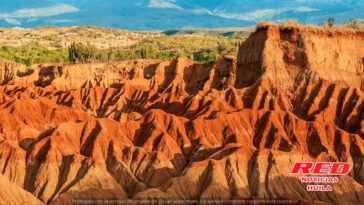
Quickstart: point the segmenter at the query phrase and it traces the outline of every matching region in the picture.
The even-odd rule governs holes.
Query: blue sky
[[[207,28],[230,27],[237,27],[253,25],[260,21],[273,21],[278,22],[295,19],[304,24],[321,24],[329,17],[334,17],[338,23],[344,22],[354,18],[364,18],[364,0],[251,0],[36,0],[14,0],[10,1],[6,0],[0,0],[0,27],[27,27],[46,26],[53,25],[57,26],[90,25],[113,27],[132,30],[159,30],[177,28]]]

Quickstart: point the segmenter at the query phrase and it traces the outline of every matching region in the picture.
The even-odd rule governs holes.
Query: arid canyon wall
[[[0,188],[0,200],[0,204],[70,204],[73,199],[240,199],[291,199],[297,204],[364,204],[364,33],[348,31],[324,30],[305,27],[261,26],[240,47],[238,58],[226,57],[217,62],[197,64],[184,57],[171,60],[142,60],[111,63],[77,64],[72,65],[58,64],[34,65],[30,71],[23,66],[9,62],[0,62]],[[307,192],[305,184],[300,182],[300,175],[289,175],[294,162],[349,162],[353,165],[349,175],[339,176],[340,182],[332,185],[333,192]]]

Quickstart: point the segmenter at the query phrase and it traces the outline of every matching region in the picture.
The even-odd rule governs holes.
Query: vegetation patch
[[[161,59],[161,60],[173,58],[180,56],[185,56],[197,62],[203,63],[210,61],[215,61],[219,59],[224,55],[237,55],[238,47],[245,39],[245,37],[228,37],[184,35],[178,35],[174,36],[163,36],[156,38],[144,39],[134,45],[123,47],[118,47],[100,48],[91,42],[87,43],[72,42],[68,48],[49,48],[36,44],[32,44],[25,46],[18,47],[12,46],[2,46],[0,50],[0,60],[9,60],[29,66],[33,64],[55,62],[78,63],[84,63],[98,61],[98,62],[117,61],[140,59]]]

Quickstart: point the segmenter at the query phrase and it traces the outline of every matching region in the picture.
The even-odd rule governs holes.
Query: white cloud
[[[307,7],[299,7],[295,9],[294,10],[294,11],[299,12],[307,12],[320,11],[320,9],[318,9]]]
[[[206,14],[213,15],[213,11],[212,13],[210,10],[203,8],[199,9],[196,9],[188,10],[189,12],[197,14]]]
[[[150,0],[149,3],[148,7],[153,8],[166,8],[177,9],[182,10],[182,8],[177,5],[172,3],[173,2],[175,2],[175,0]]]
[[[276,15],[285,11],[287,11],[287,9],[260,9],[250,12],[241,14],[231,13],[230,14],[226,13],[215,13],[219,16],[225,18],[241,20],[246,21],[258,21],[263,19],[264,18],[270,18]]]
[[[79,9],[67,4],[58,4],[50,7],[40,8],[33,8],[16,10],[15,12],[11,13],[6,13],[0,14],[0,18],[27,18],[42,17],[46,17],[58,15],[60,14],[74,12],[79,11]]]
[[[54,16],[65,13],[75,12],[79,11],[79,9],[67,4],[58,4],[53,6],[42,8],[34,8],[20,9],[15,11],[11,13],[4,13],[0,14],[0,19],[4,19],[7,22],[11,24],[17,25],[21,25],[20,19],[24,18],[28,19],[27,22],[31,22],[37,20],[37,18],[41,17],[45,17]]]
[[[73,22],[73,20],[67,19],[57,19],[53,20],[49,20],[48,22],[53,23],[66,23]]]
[[[33,22],[38,21],[38,18],[31,18],[26,21],[27,22]]]
[[[21,25],[21,22],[18,21],[14,19],[8,18],[3,18],[7,23],[15,25]]]
[[[224,18],[234,19],[239,20],[248,21],[252,21],[256,22],[269,19],[284,12],[292,11],[299,12],[307,12],[320,11],[319,9],[307,7],[300,7],[296,8],[291,8],[271,9],[259,9],[251,12],[243,13],[229,13],[217,11],[214,11],[213,14]]]

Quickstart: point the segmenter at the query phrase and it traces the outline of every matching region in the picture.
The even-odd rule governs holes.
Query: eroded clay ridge
[[[364,204],[364,113],[363,75],[364,69],[364,34],[275,26],[261,27],[242,44],[237,58],[226,57],[216,63],[196,64],[185,58],[164,61],[144,60],[122,62],[67,65],[58,64],[38,65],[30,69],[14,63],[0,62],[0,204],[70,204],[73,199],[150,199],[155,198],[202,199],[274,198],[293,199],[298,203]],[[353,168],[348,176],[341,176],[339,184],[333,184],[333,192],[308,192],[297,176],[289,174],[295,161],[343,161],[352,163]]]

